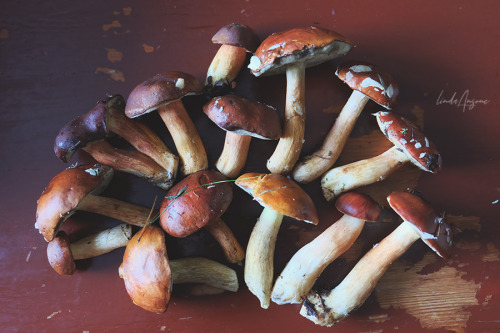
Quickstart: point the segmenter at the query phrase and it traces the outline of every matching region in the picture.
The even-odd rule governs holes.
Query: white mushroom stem
[[[324,326],[330,326],[346,317],[352,311],[361,306],[372,292],[380,279],[394,261],[398,259],[413,243],[421,237],[420,234],[411,223],[404,221],[401,225],[364,255],[350,272],[338,286],[331,291],[324,293],[310,292],[301,309],[300,314],[311,320],[317,324]]]
[[[332,169],[322,176],[321,183],[323,194],[327,201],[330,201],[340,194],[356,188],[383,180],[393,172],[410,160],[406,155],[395,147],[393,147],[383,153],[370,159],[362,160],[338,167]]]
[[[251,234],[248,242],[245,262],[244,277],[245,282],[249,289],[260,301],[261,307],[267,309],[270,303],[271,290],[273,281],[274,250],[277,236],[283,217],[283,215],[268,208],[264,208]]]
[[[237,240],[233,233],[224,221],[220,218],[215,218],[208,223],[205,227],[217,241],[221,246],[225,255],[227,260],[231,263],[241,264],[241,263],[245,257],[245,252]]]
[[[207,78],[205,84],[206,86],[211,87],[218,85],[221,82],[225,84],[230,84],[236,77],[245,63],[246,55],[246,50],[240,47],[228,45],[221,45],[210,65],[207,74]]]
[[[361,232],[365,222],[360,219],[346,215],[344,215],[337,222],[333,224],[312,241],[303,247],[293,256],[277,279],[274,286],[271,298],[276,304],[297,303],[302,303],[308,293],[312,288],[317,279],[326,267],[333,261],[350,248]]]
[[[267,167],[270,172],[281,174],[291,172],[298,159],[303,146],[305,127],[305,66],[302,62],[288,66],[286,70],[287,84],[285,111],[285,120],[282,135],[274,152],[267,162]]]
[[[361,112],[366,104],[371,99],[364,94],[356,90],[354,90],[335,122],[333,126],[328,133],[320,149],[315,152],[306,158],[296,166],[293,172],[293,177],[297,182],[304,183],[308,183],[318,178],[326,171],[333,166],[340,154]]]
[[[226,132],[224,147],[222,152],[216,163],[216,168],[223,174],[230,179],[238,177],[245,165],[247,158],[250,144],[252,136],[242,135],[230,132]]]
[[[132,236],[132,229],[130,225],[126,224],[121,224],[112,228],[84,238],[70,244],[71,251],[74,260],[78,260],[90,258],[105,254],[121,247],[125,247],[128,243]]]

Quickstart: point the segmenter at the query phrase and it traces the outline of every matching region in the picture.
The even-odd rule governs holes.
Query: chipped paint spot
[[[112,49],[106,48],[107,53],[107,57],[110,62],[119,62],[121,61],[123,57],[123,53],[115,49]]]
[[[58,311],[56,311],[52,313],[48,316],[47,315],[47,319],[51,319],[52,318],[56,315],[61,313],[62,311],[60,310]]]
[[[496,248],[494,244],[490,242],[486,244],[486,253],[482,255],[482,261],[485,262],[493,262],[500,261],[500,251]]]
[[[377,323],[382,323],[388,320],[389,318],[388,314],[380,314],[376,315],[372,315],[368,317],[369,320],[374,322]]]
[[[103,24],[102,28],[104,30],[102,31],[107,31],[113,28],[120,28],[122,27],[120,22],[117,20],[113,20],[112,23],[108,24]]]
[[[9,38],[9,31],[6,29],[4,28],[0,30],[0,39],[5,39]]]
[[[154,47],[146,44],[142,44],[142,46],[143,48],[146,53],[150,53],[154,52],[155,48],[154,50]]]
[[[493,296],[494,295],[489,294],[491,295],[487,295],[481,305],[484,306],[488,305]]]
[[[125,78],[122,72],[115,69],[113,69],[105,67],[99,67],[95,70],[95,74],[102,73],[110,75],[111,79],[115,81],[118,81],[125,82]]]
[[[130,7],[124,7],[126,8],[122,8],[123,13],[125,16],[129,16],[131,14],[132,10],[132,8]]]

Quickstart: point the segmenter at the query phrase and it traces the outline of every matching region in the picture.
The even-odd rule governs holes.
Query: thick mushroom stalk
[[[229,178],[235,178],[241,173],[246,163],[252,137],[247,135],[240,135],[235,133],[227,132],[225,138],[223,150],[216,163],[216,169]]]

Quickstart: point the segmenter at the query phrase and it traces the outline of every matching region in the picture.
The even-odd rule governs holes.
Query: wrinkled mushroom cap
[[[215,44],[219,44],[235,46],[244,48],[247,52],[254,53],[259,45],[260,41],[254,31],[249,27],[245,25],[236,23],[231,23],[221,28],[212,38],[212,42]]]
[[[219,172],[210,170],[204,170],[193,173],[185,178],[169,190],[162,202],[160,210],[162,213],[160,217],[160,223],[163,229],[169,234],[175,237],[185,237],[199,230],[212,220],[220,216],[225,212],[233,198],[233,192],[230,183],[221,183],[205,186],[201,185],[227,180],[225,176]]]
[[[236,185],[238,186],[254,197],[257,202],[263,206],[273,210],[281,214],[300,220],[317,225],[318,221],[317,211],[313,202],[309,196],[300,186],[290,179],[282,175],[278,174],[247,173],[240,176],[236,181]]]
[[[156,75],[135,87],[128,97],[125,112],[126,116],[130,118],[134,118],[155,110],[162,106],[182,98],[188,95],[197,95],[203,93],[203,87],[197,78],[189,74],[181,72],[164,72]]]
[[[369,196],[365,194],[354,192],[348,192],[341,195],[336,201],[335,206],[340,212],[346,215],[360,219],[360,220],[374,222],[378,221],[382,210],[378,203]]]
[[[261,139],[276,140],[280,138],[281,134],[281,128],[279,116],[274,108],[259,102],[251,101],[245,98],[235,95],[227,95],[214,98],[204,105],[203,110],[206,115],[217,125],[224,130],[238,134],[256,137]]]
[[[73,214],[79,203],[89,194],[98,194],[104,190],[110,182],[113,175],[113,169],[109,166],[95,165],[85,165],[69,168],[56,175],[49,183],[40,197],[37,206],[35,228],[39,229],[40,234],[44,237],[46,241],[51,241],[64,221]]]
[[[47,248],[47,257],[50,265],[58,274],[63,275],[71,275],[76,271],[76,267],[70,245],[70,241],[68,235],[63,231],[59,231],[54,239],[48,243]]]
[[[394,108],[397,104],[397,100],[399,92],[398,85],[393,76],[380,67],[366,62],[352,61],[344,63],[337,68],[336,75],[352,89],[359,91],[380,105],[390,110]]]
[[[405,153],[416,166],[425,171],[436,174],[441,171],[442,161],[441,156],[435,145],[431,142],[415,124],[409,120],[396,113],[381,111],[375,114],[379,126],[381,130],[390,141],[399,149]]]

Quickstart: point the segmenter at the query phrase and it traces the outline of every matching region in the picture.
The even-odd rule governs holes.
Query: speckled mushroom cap
[[[73,255],[71,250],[69,237],[67,235],[64,231],[59,231],[54,239],[48,243],[47,248],[47,257],[50,265],[58,274],[63,275],[72,275],[76,269],[76,265],[74,261]]]
[[[346,54],[352,46],[347,38],[333,31],[313,26],[304,28],[296,28],[281,32],[274,33],[265,39],[258,48],[250,61],[249,67],[255,76],[280,74],[284,72],[287,65],[297,62],[303,62],[307,68]]]
[[[122,264],[120,265],[119,272],[120,277],[124,279],[125,287],[134,304],[135,304],[146,310],[156,313],[161,313],[165,312],[168,306],[171,294],[172,286],[172,273],[165,243],[165,234],[158,226],[150,225],[138,232],[132,237],[125,250]]]
[[[370,63],[357,61],[350,61],[342,64],[337,68],[336,75],[352,89],[357,90],[385,108],[390,110],[396,107],[399,92],[398,85],[393,76],[380,67]]]
[[[40,234],[44,237],[46,241],[51,241],[64,221],[73,214],[79,203],[89,194],[98,194],[104,190],[110,182],[113,175],[113,168],[100,165],[82,165],[75,167],[69,168],[56,175],[49,183],[40,197],[37,206],[35,228],[39,229]]]
[[[259,45],[260,41],[258,37],[253,30],[249,27],[245,25],[236,23],[231,23],[221,28],[212,38],[212,42],[215,44],[219,44],[235,46],[244,48],[247,52],[254,53]]]
[[[130,118],[134,118],[155,110],[162,106],[174,101],[178,100],[188,95],[197,95],[203,93],[203,87],[197,78],[189,74],[181,72],[164,72],[156,75],[135,87],[128,97],[125,112],[126,116]]]
[[[273,210],[281,214],[300,220],[317,225],[318,221],[317,211],[313,202],[309,196],[300,186],[290,179],[282,175],[278,174],[247,173],[240,176],[235,183],[238,186],[254,197],[257,202],[263,206]]]
[[[420,234],[423,241],[440,256],[446,259],[450,256],[452,245],[452,231],[450,226],[438,215],[430,204],[418,196],[407,192],[393,192],[387,198],[388,202],[392,209],[406,221],[412,224]]]
[[[365,194],[354,192],[348,192],[343,194],[336,200],[335,207],[342,213],[346,215],[360,219],[366,221],[375,222],[379,220],[380,216],[382,210],[378,203],[369,196]]]
[[[247,99],[236,95],[227,95],[214,98],[204,105],[203,110],[206,115],[217,125],[224,130],[243,135],[248,135],[262,139],[273,140],[279,139],[281,135],[281,128],[279,116],[274,108],[265,104]]]
[[[175,237],[185,237],[197,231],[202,228],[212,220],[220,216],[225,212],[233,198],[232,186],[228,183],[221,183],[205,186],[201,185],[227,180],[225,176],[219,172],[211,170],[204,170],[193,173],[185,178],[169,190],[161,204],[161,209],[160,224],[167,233]],[[178,196],[180,193],[185,194]]]
[[[435,146],[414,123],[399,114],[391,112],[381,111],[375,114],[379,126],[381,130],[390,141],[399,149],[405,153],[416,166],[425,171],[436,174],[441,171],[442,161],[440,153]]]

